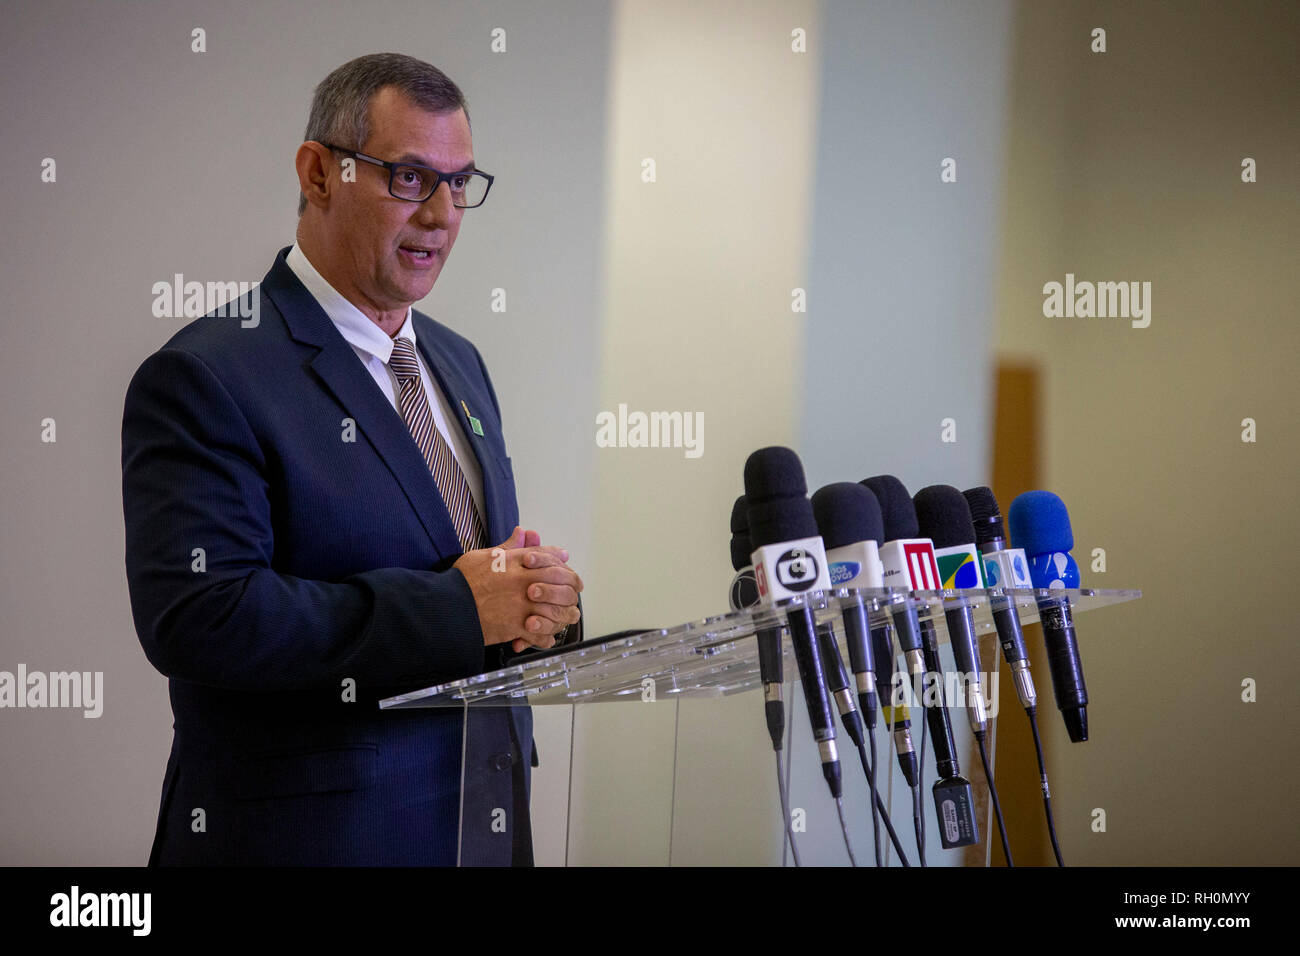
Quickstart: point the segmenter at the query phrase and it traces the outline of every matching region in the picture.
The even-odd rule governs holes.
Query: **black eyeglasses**
[[[432,168],[416,164],[386,162],[357,151],[322,143],[327,148],[340,152],[389,171],[389,193],[396,198],[413,202],[423,202],[429,199],[444,180],[449,184],[453,205],[457,208],[475,208],[484,202],[494,179],[492,175],[477,170],[444,173]]]

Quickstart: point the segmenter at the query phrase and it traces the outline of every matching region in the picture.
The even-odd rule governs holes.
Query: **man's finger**
[[[547,604],[559,606],[572,606],[577,604],[577,591],[568,584],[545,584],[536,582],[528,586],[526,593],[529,599],[535,604]]]
[[[569,560],[569,555],[566,549],[550,546],[529,548],[522,558],[523,566],[529,568],[536,568],[565,563]]]
[[[559,565],[525,571],[524,583],[525,590],[536,583],[567,586],[573,588],[575,592],[581,591],[581,578],[567,566]]]
[[[512,640],[512,647],[515,653],[520,653],[530,648],[543,649],[548,649],[555,646],[555,637],[554,634],[536,638],[534,642],[519,638]]]
[[[556,633],[562,629],[577,622],[581,615],[576,605],[562,606],[547,604],[534,604],[529,608],[533,616],[528,619],[529,625],[536,618],[544,620],[545,625],[540,632]]]

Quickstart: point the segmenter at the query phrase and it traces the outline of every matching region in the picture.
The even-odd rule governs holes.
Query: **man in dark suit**
[[[470,342],[410,307],[429,293],[456,238],[464,212],[483,200],[492,181],[476,171],[464,96],[440,71],[411,57],[383,54],[356,59],[333,72],[316,90],[306,138],[295,159],[302,193],[297,243],[282,251],[256,291],[256,323],[210,315],[187,326],[140,366],[128,389],[123,418],[123,488],[128,582],[136,628],[148,659],[168,678],[175,723],[150,864],[531,864],[528,800],[534,749],[528,707],[379,712],[382,697],[501,667],[517,653],[550,646],[578,623],[581,580],[567,565],[568,555],[521,528],[497,399],[480,354]]]

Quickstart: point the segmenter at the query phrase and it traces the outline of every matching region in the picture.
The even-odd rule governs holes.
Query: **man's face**
[[[353,287],[351,291],[380,314],[404,311],[430,292],[456,239],[464,210],[453,207],[448,184],[440,183],[434,195],[422,204],[399,199],[388,193],[388,170],[357,160],[355,182],[339,182],[329,218],[329,241],[336,245],[337,260]],[[390,162],[410,162],[448,172],[474,167],[470,129],[464,111],[436,114],[422,110],[394,87],[384,87],[373,98],[369,109],[370,135],[358,152]],[[411,246],[433,251],[425,259],[408,250]]]

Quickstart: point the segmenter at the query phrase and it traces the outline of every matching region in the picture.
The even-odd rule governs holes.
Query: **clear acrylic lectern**
[[[1138,599],[1141,591],[1012,589],[922,591],[882,588],[817,592],[776,608],[754,608],[664,629],[615,636],[521,658],[514,666],[383,700],[380,708],[457,708],[463,713],[465,740],[474,741],[476,716],[488,709],[527,704],[567,718],[569,751],[566,778],[542,811],[534,778],[534,841],[552,848],[547,862],[716,863],[791,863],[772,747],[765,724],[756,635],[761,629],[784,629],[789,610],[807,606],[819,627],[830,627],[845,662],[849,662],[842,619],[844,603],[862,601],[872,627],[889,626],[899,609],[911,604],[921,622],[934,621],[944,679],[930,686],[929,701],[946,704],[963,775],[972,784],[978,832],[974,845],[942,850],[936,807],[930,792],[935,779],[932,739],[922,767],[921,812],[928,865],[986,865],[1001,854],[987,786],[947,639],[944,610],[964,601],[974,612],[984,696],[991,712],[987,744],[995,778],[997,714],[1024,715],[1010,682],[997,680],[1000,653],[991,610],[993,602],[1013,602],[1024,625],[1039,621],[1039,600],[1067,598],[1074,614]],[[783,636],[786,731],[782,764],[794,839],[803,865],[849,865],[849,845],[859,866],[875,863],[870,791],[858,752],[837,722],[846,824],[842,824],[824,780],[787,631]],[[874,729],[876,786],[908,863],[918,864],[912,793],[902,778],[889,729],[882,718]],[[459,864],[474,865],[483,834],[508,808],[482,806],[488,769],[476,763],[462,768]],[[927,723],[913,687],[900,678],[893,703],[909,705],[912,737],[919,752]],[[636,777],[635,789],[618,796],[622,784],[601,761],[598,728],[617,746],[624,776]],[[622,703],[625,709],[651,705],[644,743],[623,719],[630,714],[587,705]],[[1035,672],[1041,721],[1057,719],[1049,674]],[[903,865],[882,825],[881,858],[885,865]],[[633,806],[647,793],[646,803],[619,819],[617,804]],[[653,844],[666,838],[664,854]]]

